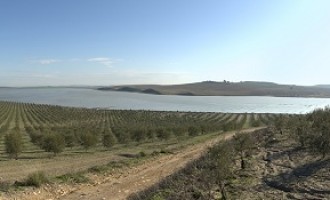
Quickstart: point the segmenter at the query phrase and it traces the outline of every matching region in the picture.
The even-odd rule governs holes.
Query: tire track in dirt
[[[76,191],[61,197],[61,199],[73,200],[74,199],[84,199],[89,200],[112,199],[116,200],[125,199],[130,195],[147,188],[158,182],[162,179],[174,173],[185,166],[188,163],[198,158],[210,147],[221,140],[231,139],[235,132],[228,132],[209,141],[191,146],[181,151],[171,155],[166,155],[127,171],[125,175],[119,178],[113,178],[99,185],[93,187],[83,186]],[[242,132],[251,132],[258,129],[254,128],[245,130]]]

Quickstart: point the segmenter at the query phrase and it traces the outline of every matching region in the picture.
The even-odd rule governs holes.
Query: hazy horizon
[[[306,85],[302,85],[291,83],[280,83],[265,81],[255,81],[251,80],[243,81],[235,81],[225,80],[219,81],[209,80],[205,80],[203,81],[190,82],[174,83],[167,83],[162,84],[154,83],[149,83],[145,84],[141,83],[137,83],[125,84],[126,83],[120,84],[116,84],[100,85],[94,84],[96,85],[80,84],[74,84],[68,85],[70,84],[64,85],[66,84],[60,85],[62,84],[54,85],[34,85],[26,86],[22,85],[12,86],[4,86],[0,85],[0,88],[35,88],[42,87],[40,88],[47,87],[55,87],[53,88],[60,87],[88,87],[92,88],[105,87],[110,86],[108,87],[115,86],[135,85],[177,85],[192,84],[196,83],[209,82],[209,81],[214,82],[220,82],[227,81],[231,83],[249,82],[272,83],[280,85],[288,85],[303,86],[308,87],[319,86],[323,86],[330,87],[330,84],[324,84]]]
[[[309,86],[323,84],[330,84],[328,77],[330,73],[330,25],[330,0],[278,0],[274,1],[252,0],[206,0],[158,1],[146,0],[136,1],[132,0],[118,1],[101,0],[97,1],[79,0],[67,1],[63,0],[53,1],[32,0],[28,1],[13,0],[0,2],[0,87],[61,86],[100,86],[130,84],[177,84],[206,81],[262,81],[284,84]]]

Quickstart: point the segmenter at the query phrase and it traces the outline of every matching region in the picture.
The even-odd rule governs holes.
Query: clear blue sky
[[[330,83],[330,0],[115,0],[0,0],[0,86],[78,85],[110,85],[114,84],[151,83],[170,84],[208,80],[221,81],[225,79],[231,81],[252,80],[304,85],[323,84]]]

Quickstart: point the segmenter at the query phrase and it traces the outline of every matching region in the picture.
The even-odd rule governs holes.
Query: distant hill
[[[101,87],[97,90],[110,91],[115,91],[134,92],[150,94],[163,95],[175,95],[198,96],[266,96],[289,97],[330,97],[330,87],[309,86],[284,85],[268,82],[255,82],[251,81],[239,82],[230,82],[226,81],[222,82],[206,81],[202,82],[192,83],[177,85],[130,85],[107,87]]]
[[[316,87],[323,88],[330,88],[330,85],[316,85]]]

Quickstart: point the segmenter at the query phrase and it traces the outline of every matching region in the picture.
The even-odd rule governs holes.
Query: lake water
[[[242,113],[304,113],[309,112],[317,108],[321,108],[330,105],[330,99],[326,98],[302,98],[280,97],[266,97],[246,96],[242,97],[222,96],[180,96],[158,95],[153,95],[121,92],[101,91],[91,89],[69,88],[0,88],[0,100],[31,103],[46,104],[77,107],[96,108],[123,109],[142,110],[175,111],[217,112]]]

